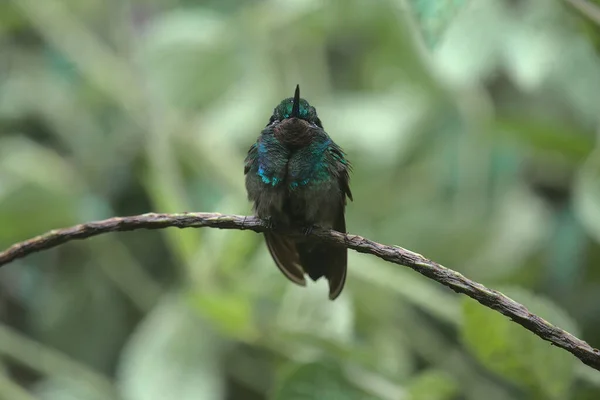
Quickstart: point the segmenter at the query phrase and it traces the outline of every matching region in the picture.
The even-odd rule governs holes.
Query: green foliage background
[[[301,84],[303,96],[316,106],[328,132],[345,149],[355,167],[351,182],[355,200],[347,210],[347,229],[377,241],[410,248],[516,299],[552,322],[600,347],[600,153],[596,147],[600,118],[600,29],[592,11],[581,12],[573,3],[600,7],[599,1],[518,0],[251,0],[15,0],[0,2],[0,244],[1,248],[51,229],[112,216],[151,212],[209,211],[249,214],[242,174],[243,158],[278,102]],[[347,288],[338,300],[329,303],[325,281],[300,288],[289,283],[274,266],[259,235],[239,231],[169,230],[112,234],[71,244],[12,263],[0,270],[0,398],[57,400],[380,399],[446,400],[457,399],[600,399],[600,374],[490,310],[404,268],[351,252]]]

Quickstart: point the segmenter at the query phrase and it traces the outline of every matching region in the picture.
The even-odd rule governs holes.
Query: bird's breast
[[[315,135],[313,129],[308,122],[297,118],[292,118],[282,121],[274,130],[274,134],[278,141],[291,150],[293,150],[307,146],[312,142]]]

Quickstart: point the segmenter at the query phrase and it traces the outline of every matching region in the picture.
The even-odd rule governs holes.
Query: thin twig
[[[541,338],[569,352],[591,367],[600,371],[600,350],[591,347],[588,343],[553,325],[537,315],[530,313],[526,307],[498,292],[466,278],[462,275],[418,254],[400,247],[384,245],[356,235],[341,233],[336,231],[316,228],[309,235],[310,237],[349,248],[361,253],[371,254],[384,260],[411,268],[419,273],[448,287],[456,292],[464,294],[484,305],[501,313]],[[54,247],[69,241],[86,238],[109,232],[120,231],[130,231],[140,229],[160,229],[169,227],[188,228],[210,227],[222,229],[246,229],[261,233],[270,229],[259,219],[252,217],[211,213],[196,213],[162,214],[150,213],[136,216],[110,218],[105,220],[87,223],[63,229],[54,230],[42,235],[14,245],[0,253],[0,266],[33,253]],[[298,236],[305,234],[299,230],[290,229],[277,232],[284,234]]]

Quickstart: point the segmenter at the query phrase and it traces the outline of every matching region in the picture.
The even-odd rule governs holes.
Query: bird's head
[[[283,100],[275,109],[267,125],[267,129],[271,129],[277,138],[285,145],[290,148],[295,148],[304,146],[310,143],[317,134],[324,129],[315,109],[304,99],[300,98],[300,92],[299,85],[297,85],[294,96]]]
[[[317,127],[322,128],[322,125],[315,108],[309,104],[306,100],[300,97],[300,92],[299,85],[297,85],[295,91],[294,97],[287,98],[281,101],[279,105],[274,110],[273,114],[270,119],[268,125],[284,123],[290,123],[293,121],[286,121],[296,119]]]

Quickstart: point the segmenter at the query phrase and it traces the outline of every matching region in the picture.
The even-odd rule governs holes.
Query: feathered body
[[[251,146],[245,161],[246,188],[249,200],[254,201],[254,212],[257,217],[268,220],[274,225],[297,226],[309,229],[314,225],[346,232],[345,215],[346,197],[352,199],[349,183],[349,164],[342,149],[333,141],[325,131],[315,109],[306,100],[299,98],[299,87],[296,87],[295,97],[284,100],[276,107],[272,116],[256,142]],[[265,237],[268,248],[276,264],[287,278],[300,285],[306,285],[304,274],[308,274],[313,281],[325,276],[329,283],[329,299],[334,300],[341,292],[345,283],[347,263],[347,248],[279,235],[273,232],[266,232]]]

